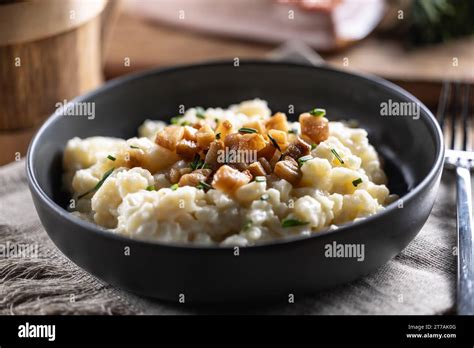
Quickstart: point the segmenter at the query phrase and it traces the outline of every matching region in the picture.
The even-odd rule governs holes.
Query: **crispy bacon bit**
[[[196,186],[201,182],[205,182],[208,178],[211,175],[212,171],[211,169],[199,169],[187,174],[183,175],[180,179],[178,183],[180,187],[183,186],[191,186],[195,187]]]
[[[292,157],[286,156],[284,160],[276,163],[274,170],[274,174],[280,178],[284,179],[293,185],[295,185],[300,181],[301,177],[301,173],[298,164]]]
[[[242,139],[242,134],[236,133],[232,133],[224,137],[224,146],[230,150],[236,151],[239,150],[240,143],[241,137]]]
[[[214,141],[215,139],[215,135],[213,130],[210,126],[206,124],[200,128],[196,135],[197,141],[197,143],[201,149],[206,149],[209,147],[210,143]]]
[[[183,137],[184,131],[183,127],[175,125],[171,125],[166,127],[157,133],[155,140],[155,143],[170,150],[175,150],[177,144]]]
[[[282,152],[285,151],[288,146],[288,143],[287,132],[286,132],[279,130],[272,129],[268,131],[269,137],[270,137],[275,141]],[[271,145],[276,145],[274,144],[273,144],[273,140]]]
[[[229,120],[224,120],[224,121],[219,123],[215,131],[216,134],[220,133],[220,137],[221,139],[225,139],[226,136],[232,133],[233,127]]]
[[[300,159],[299,158],[307,155],[310,154],[311,149],[311,145],[309,144],[300,137],[297,137],[295,141],[290,144],[287,149],[285,154],[291,157],[296,160]]]
[[[276,148],[272,143],[271,141],[268,141],[265,147],[257,153],[257,157],[260,158],[262,157],[270,161],[277,149]]]
[[[266,143],[262,135],[255,133],[251,134],[244,134],[240,139],[239,150],[255,151],[257,152],[263,149],[266,145]]]
[[[187,140],[196,141],[196,135],[198,130],[192,127],[188,126],[184,126],[184,129],[183,138]]]
[[[249,171],[242,172],[227,165],[222,165],[213,176],[212,186],[217,189],[227,193],[233,193],[236,189],[250,181],[252,176]]]
[[[253,120],[255,121],[248,122],[243,125],[244,128],[249,128],[254,129],[260,134],[264,134],[266,133],[266,129],[264,124],[263,121],[259,120]]]
[[[271,173],[272,169],[272,168],[270,164],[266,158],[262,157],[258,158],[259,163],[263,166],[262,167],[266,173]]]
[[[278,150],[277,149],[274,153],[274,155],[272,157],[269,161],[271,167],[273,170],[275,166],[278,161],[280,161],[281,157],[282,157],[282,153]]]
[[[267,130],[273,129],[282,131],[286,133],[288,132],[288,129],[287,118],[285,114],[280,112],[276,112],[266,123],[266,126]]]
[[[183,158],[188,160],[192,160],[195,156],[199,149],[196,143],[196,142],[189,140],[183,139],[178,142],[178,143],[176,147],[176,153],[182,157]]]
[[[253,162],[255,163],[251,163],[247,168],[254,178],[255,177],[260,176],[264,176],[267,174],[265,170],[260,162]]]
[[[219,152],[223,150],[224,146],[222,142],[220,141],[213,141],[210,145],[207,153],[205,157],[205,164],[210,168],[213,170],[217,170],[219,166],[223,164],[218,162]]]
[[[168,176],[169,180],[172,184],[177,183],[178,183],[181,177],[186,174],[188,174],[193,170],[190,168],[171,168]]]
[[[323,141],[327,139],[329,135],[329,129],[328,120],[324,117],[320,117],[314,116],[308,113],[304,113],[299,116],[299,120],[301,127],[301,133],[306,136],[310,138],[312,142],[318,144]]]

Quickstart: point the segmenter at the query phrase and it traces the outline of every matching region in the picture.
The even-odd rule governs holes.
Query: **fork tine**
[[[443,129],[446,116],[446,110],[451,88],[451,84],[449,81],[445,81],[442,86],[438,105],[437,114],[438,121],[441,129]]]
[[[455,82],[457,83],[454,83],[454,94],[452,95],[451,104],[451,144],[450,148],[455,150],[456,142],[456,122],[458,110],[458,105],[460,93],[460,86],[459,82]]]
[[[462,150],[466,151],[467,150],[468,142],[468,137],[470,132],[469,129],[468,117],[469,109],[469,105],[470,101],[469,97],[470,93],[470,87],[469,83],[465,83],[464,85],[464,89],[463,104],[461,113],[462,117],[463,131],[462,146]]]

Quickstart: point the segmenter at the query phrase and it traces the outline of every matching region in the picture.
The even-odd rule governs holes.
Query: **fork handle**
[[[456,170],[457,204],[458,262],[457,313],[461,315],[474,315],[474,239],[472,225],[472,209],[471,186],[471,178],[469,169],[459,165]]]

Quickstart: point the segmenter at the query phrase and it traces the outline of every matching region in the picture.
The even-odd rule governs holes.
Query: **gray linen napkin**
[[[37,255],[24,253],[23,257],[0,255],[0,314],[211,314],[215,313],[278,314],[441,314],[451,312],[455,302],[456,246],[456,214],[454,176],[448,170],[444,173],[438,197],[432,213],[423,229],[404,251],[372,274],[360,280],[302,298],[296,298],[294,304],[282,303],[263,304],[246,308],[229,306],[191,306],[142,298],[105,284],[78,267],[61,254],[48,237],[37,217],[26,182],[24,160],[0,167],[0,246],[25,244],[37,248]]]

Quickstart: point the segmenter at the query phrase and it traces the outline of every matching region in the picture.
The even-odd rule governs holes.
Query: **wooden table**
[[[266,58],[277,46],[219,37],[215,37],[194,33],[149,22],[124,12],[119,17],[108,44],[104,72],[107,80],[121,75],[150,68],[199,62],[213,59],[246,58]],[[397,42],[372,36],[365,40],[340,52],[321,55],[329,64],[338,68],[376,74],[391,80],[413,93],[431,108],[435,108],[439,93],[441,83],[444,79],[474,81],[474,38],[459,40],[444,45],[434,46],[410,51],[406,50]],[[9,151],[0,151],[0,165],[14,160],[18,152],[24,156],[34,129],[0,134],[0,146]],[[457,59],[458,65],[453,65],[454,59]],[[130,65],[125,64],[129,58]]]

